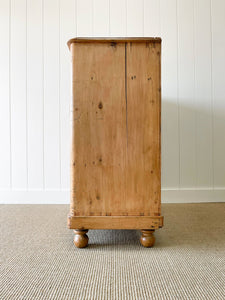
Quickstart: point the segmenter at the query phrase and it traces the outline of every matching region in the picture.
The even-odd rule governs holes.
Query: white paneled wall
[[[224,201],[225,197],[225,23],[225,0],[219,0],[4,0],[0,0],[0,177],[0,203],[69,203],[70,113],[70,97],[71,93],[70,72],[70,55],[66,45],[67,39],[78,36],[162,36],[162,174],[163,202],[172,202]]]

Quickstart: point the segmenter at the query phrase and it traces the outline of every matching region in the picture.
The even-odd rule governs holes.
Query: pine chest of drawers
[[[161,93],[161,61],[161,38],[155,38],[77,38],[69,41],[68,45],[72,56],[72,88],[73,92],[72,105],[72,140],[71,163],[71,197],[70,212],[68,218],[68,227],[75,230],[74,244],[78,247],[85,247],[88,243],[87,230],[92,229],[138,229],[142,231],[141,242],[143,246],[149,247],[153,246],[155,239],[153,235],[154,230],[163,226],[163,219],[161,212]]]

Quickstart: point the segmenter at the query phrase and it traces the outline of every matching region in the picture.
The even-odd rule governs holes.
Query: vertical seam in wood
[[[128,147],[128,121],[127,110],[128,112],[127,103],[127,43],[125,43],[125,93],[126,109],[126,137],[127,149]]]
[[[161,121],[162,115],[161,117],[162,105],[161,88],[161,62],[162,48],[160,43],[160,48],[159,65],[159,125],[158,123],[159,129],[159,174],[160,180],[159,184],[160,184],[159,192],[160,198],[158,203],[159,205],[159,207],[158,212],[160,216],[161,214],[161,180],[162,176],[161,172],[161,151],[162,147],[161,142]]]
[[[125,165],[125,197],[125,206],[127,212],[127,168],[128,150],[128,128],[127,111],[127,43],[125,43],[125,92],[126,110],[126,145],[125,158],[126,156]]]

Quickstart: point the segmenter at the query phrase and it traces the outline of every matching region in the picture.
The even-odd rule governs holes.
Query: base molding
[[[49,190],[0,190],[0,204],[70,204],[70,193],[68,189],[60,190],[55,189]],[[162,189],[162,203],[191,203],[214,202],[225,202],[225,188],[217,188],[215,189]]]
[[[163,217],[161,216],[156,217],[144,216],[72,216],[68,215],[68,222],[67,224],[69,229],[126,229],[157,229],[163,227]]]

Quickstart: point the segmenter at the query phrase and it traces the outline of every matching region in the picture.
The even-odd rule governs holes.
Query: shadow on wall
[[[201,99],[193,100],[183,99],[179,101],[179,106],[176,100],[164,98],[162,96],[162,188],[200,188],[225,187],[225,162],[224,158],[225,148],[225,106],[221,100],[221,105],[212,105],[211,99]]]

